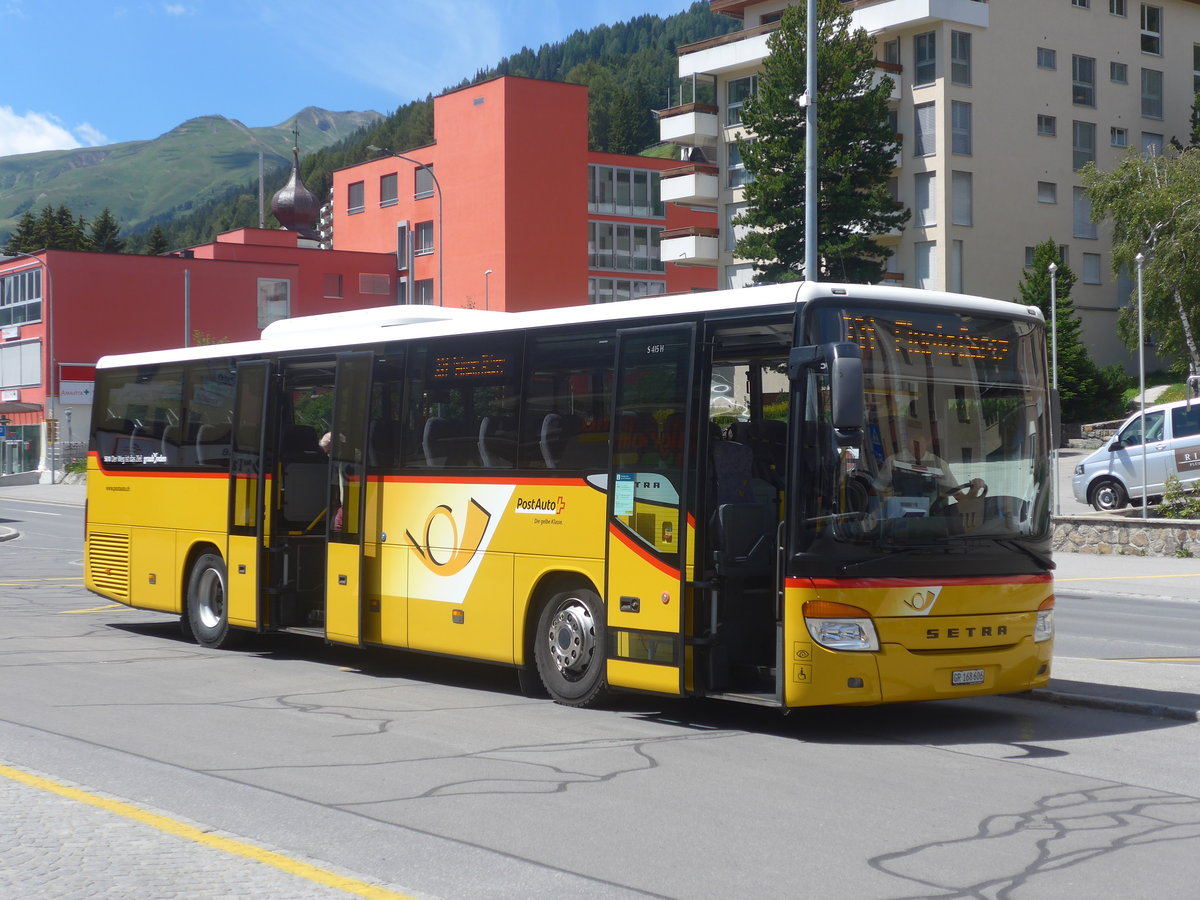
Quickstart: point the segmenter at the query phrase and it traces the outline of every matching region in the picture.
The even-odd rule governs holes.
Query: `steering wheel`
[[[980,480],[977,487],[976,482],[967,482],[947,490],[942,493],[943,498],[970,496],[975,499],[981,499],[987,496],[988,490],[988,486]]]

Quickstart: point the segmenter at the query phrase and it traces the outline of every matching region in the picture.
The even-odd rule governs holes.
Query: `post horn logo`
[[[434,508],[427,517],[424,528],[424,542],[419,540],[406,529],[406,535],[411,542],[414,550],[426,567],[435,574],[442,576],[451,576],[459,573],[467,566],[480,546],[492,515],[472,498],[466,513],[466,526],[460,539],[457,522],[450,506],[443,504]],[[438,520],[444,520],[443,528],[448,524],[450,531],[450,541],[438,540],[435,552],[433,537],[434,527]]]
[[[941,587],[916,590],[912,595],[903,602],[912,609],[921,613],[928,613],[931,609],[939,596]]]

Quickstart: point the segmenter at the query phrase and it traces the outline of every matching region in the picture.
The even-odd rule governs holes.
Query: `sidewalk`
[[[1049,701],[1098,707],[1196,721],[1200,718],[1200,647],[1196,651],[1197,662],[1153,662],[1055,657],[1050,686],[1027,696]],[[1054,553],[1056,590],[1062,593],[1102,586],[1106,592],[1136,597],[1162,597],[1196,604],[1196,615],[1200,616],[1200,559]],[[83,507],[86,493],[86,484],[40,484],[10,486],[0,485],[0,506],[9,501],[56,504]],[[0,542],[20,536],[17,531],[0,524]],[[10,505],[4,518],[11,518],[15,505]]]

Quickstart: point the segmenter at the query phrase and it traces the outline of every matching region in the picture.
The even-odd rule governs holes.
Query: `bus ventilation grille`
[[[91,532],[89,544],[89,564],[91,581],[95,587],[119,599],[125,600],[129,598],[130,546],[129,535]]]

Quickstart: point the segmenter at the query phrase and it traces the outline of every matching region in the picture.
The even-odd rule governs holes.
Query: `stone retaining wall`
[[[1135,515],[1103,515],[1063,516],[1054,518],[1053,550],[1061,552],[1150,556],[1200,557],[1200,520],[1141,519],[1140,510],[1134,510]]]

